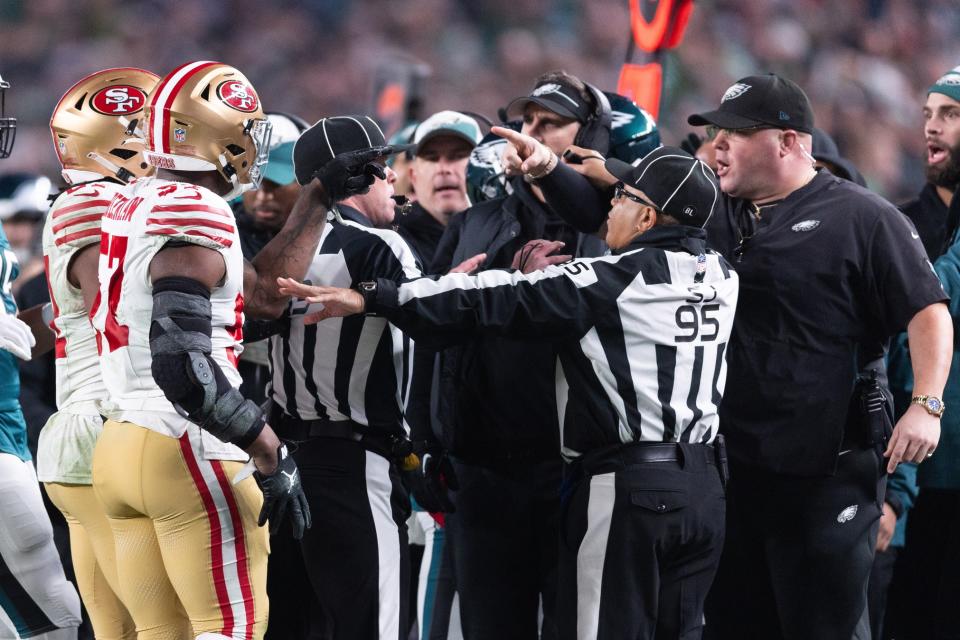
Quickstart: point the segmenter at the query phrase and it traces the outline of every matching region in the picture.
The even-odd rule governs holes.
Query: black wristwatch
[[[362,295],[364,302],[364,315],[375,315],[371,310],[376,302],[378,290],[378,286],[376,281],[367,281],[358,283],[356,289]]]

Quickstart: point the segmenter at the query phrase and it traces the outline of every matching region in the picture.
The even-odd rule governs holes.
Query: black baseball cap
[[[744,77],[726,90],[717,110],[688,116],[688,124],[696,126],[713,125],[726,129],[739,129],[765,125],[782,129],[789,129],[812,134],[814,125],[814,118],[810,102],[803,90],[790,80],[771,74]]]
[[[577,120],[582,124],[588,121],[592,112],[591,106],[585,102],[575,87],[566,83],[550,80],[538,84],[529,95],[516,98],[509,103],[506,110],[508,117],[518,117],[522,115],[526,105],[532,102],[552,112],[564,117]]]
[[[338,154],[387,145],[383,132],[373,119],[368,116],[357,115],[323,118],[300,135],[293,148],[293,164],[297,182],[302,185],[308,184],[313,178],[317,171]],[[393,145],[390,153],[398,153],[410,149],[413,145]]]
[[[682,224],[695,227],[703,227],[714,211],[719,198],[720,190],[714,173],[707,165],[679,148],[671,147],[661,147],[646,155],[635,166],[611,157],[605,161],[606,169],[624,183],[643,192],[652,204],[660,211],[674,218]]]

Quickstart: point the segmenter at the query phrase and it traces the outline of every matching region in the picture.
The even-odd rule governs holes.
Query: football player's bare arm
[[[313,259],[325,221],[327,212],[332,204],[354,195],[366,193],[377,178],[386,179],[385,168],[377,161],[395,152],[392,146],[378,146],[339,154],[315,171],[303,185],[300,195],[283,229],[245,268],[244,283],[245,309],[252,318],[278,318],[285,312],[289,298],[280,294],[276,281],[279,276],[291,277],[296,273],[301,280]]]
[[[255,404],[242,398],[237,390],[231,386],[217,364],[210,356],[210,292],[219,286],[225,275],[225,265],[222,256],[215,250],[195,245],[166,247],[157,253],[150,264],[150,274],[154,287],[154,316],[151,326],[151,347],[154,378],[167,397],[194,422],[224,441],[233,442],[250,454],[260,473],[271,474],[276,467],[280,441]]]
[[[285,312],[290,297],[280,294],[276,283],[277,277],[295,273],[302,279],[314,257],[325,223],[327,210],[325,191],[320,182],[315,180],[303,187],[287,221],[275,237],[249,263],[245,263],[244,276],[244,309],[249,316],[255,318],[278,318]]]
[[[88,315],[90,314],[95,300],[99,292],[98,267],[99,257],[99,242],[80,249],[72,258],[68,266],[67,277],[71,285],[80,289]]]
[[[17,315],[17,319],[25,323],[35,339],[35,343],[30,349],[30,357],[31,359],[41,355],[53,349],[55,342],[55,334],[44,320],[44,313],[43,312],[44,304],[39,304],[25,310],[20,311]]]
[[[197,245],[172,245],[168,244],[155,255],[150,264],[150,277],[153,282],[166,277],[185,277],[199,281],[209,290],[216,288],[223,282],[226,272],[224,260],[220,253],[212,249]]]

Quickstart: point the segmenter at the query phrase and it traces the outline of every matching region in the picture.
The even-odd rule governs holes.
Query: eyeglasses
[[[624,182],[620,181],[615,184],[613,197],[615,200],[619,200],[624,197],[639,204],[650,207],[659,213],[660,209],[655,205],[627,191],[626,191]]]
[[[733,128],[722,128],[715,125],[707,125],[705,128],[705,133],[707,141],[713,141],[721,131],[728,135],[751,133],[757,131],[777,128],[770,125],[761,124],[752,126],[732,129]]]

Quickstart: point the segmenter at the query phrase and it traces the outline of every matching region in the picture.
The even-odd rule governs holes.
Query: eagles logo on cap
[[[751,85],[740,83],[736,83],[727,89],[721,99],[721,103],[737,98],[747,92],[751,87]]]
[[[953,70],[942,76],[936,81],[935,85],[941,85],[960,86],[960,72]]]
[[[253,112],[257,110],[259,106],[259,101],[253,89],[242,82],[237,80],[230,80],[221,83],[217,88],[217,94],[223,102],[232,108],[242,112]]]
[[[138,112],[144,107],[146,100],[146,94],[140,89],[131,85],[112,85],[104,88],[94,94],[90,101],[90,106],[97,112],[104,115],[113,116],[127,115]]]

